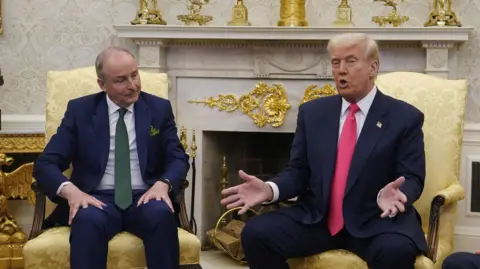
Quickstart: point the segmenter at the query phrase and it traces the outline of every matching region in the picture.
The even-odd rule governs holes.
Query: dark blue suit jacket
[[[405,102],[387,96],[378,91],[372,104],[357,142],[349,173],[344,200],[344,214],[345,226],[351,235],[361,238],[369,237],[382,233],[399,233],[411,238],[422,251],[426,251],[426,241],[421,228],[421,218],[412,205],[420,196],[423,190],[425,174],[425,157],[422,127],[424,119],[423,113]],[[286,169],[272,180],[279,186],[279,201],[299,196],[299,203],[295,206],[280,210],[298,221],[307,224],[317,223],[328,217],[329,201],[336,157],[339,132],[339,122],[342,100],[341,96],[336,96],[320,98],[302,105],[299,110],[297,128],[291,150],[290,161]],[[386,185],[403,175],[406,180],[401,190],[407,197],[406,212],[398,214],[395,218],[380,219],[381,212],[376,202],[378,192]]]
[[[69,101],[64,117],[57,131],[35,163],[33,171],[33,176],[37,181],[41,190],[54,202],[59,204],[55,210],[60,212],[53,212],[51,216],[60,217],[68,213],[66,200],[57,196],[56,192],[60,185],[68,179],[61,173],[69,168],[71,162],[73,166],[73,171],[69,180],[81,190],[88,193],[94,190],[101,181],[106,167],[109,151],[110,138],[108,109],[105,92],[95,94],[86,96]],[[177,130],[171,105],[169,101],[142,91],[134,107],[136,140],[141,173],[145,184],[152,185],[160,179],[167,179],[171,182],[173,189],[173,195],[178,194],[181,185],[187,174],[189,167],[188,158],[177,136]],[[150,128],[158,130],[159,134],[151,135]]]

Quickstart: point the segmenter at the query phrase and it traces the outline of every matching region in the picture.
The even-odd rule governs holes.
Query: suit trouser
[[[242,233],[242,246],[250,269],[289,269],[286,259],[304,257],[320,253],[328,250],[342,248],[353,252],[366,261],[370,269],[414,269],[415,260],[420,251],[412,240],[402,234],[383,234],[370,238],[361,239],[352,237],[344,228],[339,234],[332,237],[325,222],[309,225],[302,224],[279,212],[271,212],[255,217],[248,221]]]
[[[71,248],[70,257],[71,269],[105,269],[107,265],[108,243],[114,236],[122,231],[127,231],[141,238],[144,244],[147,265],[148,269],[179,269],[179,245],[176,219],[164,201],[152,200],[137,207],[137,202],[145,191],[134,191],[133,204],[127,210],[122,210],[114,204],[114,195],[113,191],[96,191],[92,195],[107,205],[101,210],[92,206],[80,209],[72,222],[70,241]]]
[[[442,269],[480,269],[480,255],[464,252],[457,252],[459,253],[454,253],[447,257],[444,262],[442,266]]]

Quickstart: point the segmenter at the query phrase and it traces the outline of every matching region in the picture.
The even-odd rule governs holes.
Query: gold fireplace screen
[[[219,111],[233,112],[240,108],[241,112],[247,115],[253,120],[254,124],[261,128],[268,124],[274,127],[281,127],[284,122],[287,112],[292,106],[289,102],[284,86],[280,84],[274,84],[271,86],[263,82],[259,82],[249,93],[237,97],[232,94],[220,94],[216,97],[207,97],[202,100],[189,100],[188,103],[203,104],[211,108],[217,107]],[[309,85],[305,90],[303,98],[300,105],[304,103],[320,97],[336,95],[338,93],[332,84],[327,84],[322,87],[315,85]]]

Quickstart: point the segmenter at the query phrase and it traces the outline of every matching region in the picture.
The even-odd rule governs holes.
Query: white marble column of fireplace
[[[191,131],[195,129],[197,146],[197,176],[195,196],[195,216],[198,228],[198,236],[205,242],[205,232],[213,227],[219,216],[221,153],[203,132],[212,131],[253,132],[295,132],[297,109],[306,87],[313,84],[321,86],[331,82],[331,69],[325,47],[328,40],[336,34],[344,32],[366,32],[379,41],[381,54],[380,72],[405,71],[423,72],[441,77],[456,78],[457,61],[456,56],[456,47],[467,40],[472,27],[455,28],[324,28],[231,27],[140,26],[120,25],[115,27],[120,37],[133,39],[139,46],[140,68],[156,72],[168,72],[171,83],[169,97],[175,110],[177,125],[187,127],[189,143],[191,139]],[[219,94],[232,94],[238,97],[251,91],[260,80],[270,85],[277,83],[282,84],[286,89],[289,102],[292,106],[288,112],[283,125],[277,128],[268,125],[262,128],[256,126],[249,117],[237,110],[233,112],[220,111],[198,104],[192,104],[187,101],[209,97],[215,97]],[[190,208],[190,190],[187,190],[187,207]]]

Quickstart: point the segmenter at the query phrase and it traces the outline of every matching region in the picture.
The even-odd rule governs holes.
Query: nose
[[[131,78],[128,79],[128,83],[127,85],[128,89],[133,90],[134,88],[134,80]]]
[[[348,70],[347,69],[346,63],[343,61],[341,61],[339,65],[339,69],[338,69],[340,74],[347,74]]]

